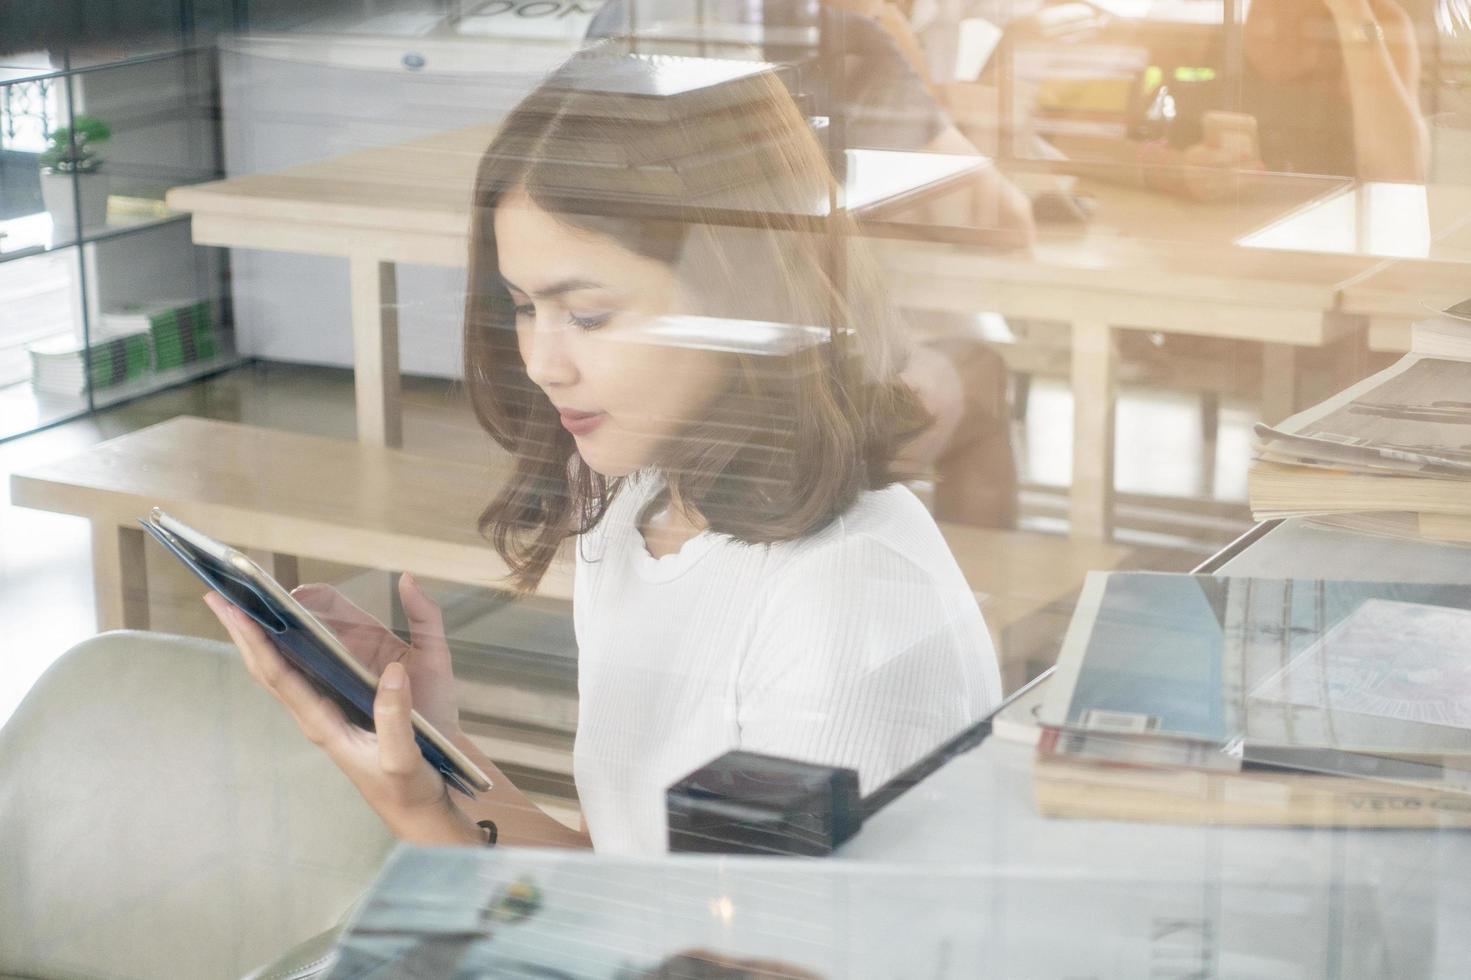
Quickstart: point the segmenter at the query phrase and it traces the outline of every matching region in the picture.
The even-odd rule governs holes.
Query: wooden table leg
[[[1337,328],[1337,336],[1324,347],[1324,391],[1312,393],[1315,402],[1346,389],[1369,375],[1372,353],[1370,332],[1371,318],[1339,313],[1329,313],[1324,316]]]
[[[1262,419],[1266,424],[1275,425],[1296,412],[1297,390],[1297,348],[1290,344],[1264,343],[1262,354],[1261,404],[1260,409]]]
[[[354,255],[349,258],[350,273],[357,436],[361,442],[397,447],[402,444],[396,265],[367,255]]]
[[[99,517],[92,520],[91,526],[94,590],[98,632],[119,629],[147,630],[149,624],[148,591],[143,529],[136,527],[120,526],[105,518]]]
[[[1217,391],[1206,391],[1201,394],[1200,430],[1202,441],[1202,453],[1199,492],[1202,497],[1209,499],[1214,497],[1217,468],[1217,454],[1219,439],[1221,396]]]
[[[1112,330],[1106,322],[1078,321],[1072,324],[1071,377],[1074,422],[1072,480],[1070,498],[1070,535],[1079,538],[1109,538],[1113,532],[1115,383],[1117,348]]]

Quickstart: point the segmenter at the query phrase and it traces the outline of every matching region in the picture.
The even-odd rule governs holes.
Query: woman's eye
[[[585,316],[569,311],[568,319],[571,324],[585,330],[592,330],[602,326],[614,315],[610,312],[598,313]]]
[[[514,314],[517,319],[534,316],[535,309],[533,304],[528,303],[524,304],[518,304],[514,306]]]

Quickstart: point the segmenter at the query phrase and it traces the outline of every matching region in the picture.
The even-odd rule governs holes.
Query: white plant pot
[[[108,176],[99,173],[87,174],[48,173],[43,172],[40,177],[43,200],[53,222],[54,236],[58,239],[67,239],[76,234],[76,213],[77,200],[74,196],[73,183],[75,179],[79,193],[83,230],[94,230],[105,225],[109,187]]]

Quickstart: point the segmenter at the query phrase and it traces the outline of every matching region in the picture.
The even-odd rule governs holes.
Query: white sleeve
[[[917,565],[876,539],[856,535],[798,558],[770,584],[737,684],[742,749],[856,769],[865,794],[990,710],[1000,692],[995,653],[969,588],[944,587]]]

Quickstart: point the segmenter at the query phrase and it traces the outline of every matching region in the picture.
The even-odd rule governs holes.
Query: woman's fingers
[[[398,586],[401,600],[410,625],[413,649],[448,666],[450,659],[440,607],[424,592],[411,574],[406,572],[400,575]]]
[[[351,724],[334,701],[322,695],[280,653],[269,636],[260,627],[216,594],[205,599],[229,632],[253,676],[286,706],[307,738],[318,745],[347,776],[396,834],[420,842],[463,843],[476,837],[466,818],[450,801],[444,780],[421,755],[414,735],[412,697],[407,672],[401,662],[390,662],[380,680],[373,706],[374,734]]]
[[[444,794],[443,784],[438,775],[431,772],[416,743],[412,726],[412,695],[408,673],[400,663],[391,663],[381,677],[374,705],[374,720],[378,746],[378,764],[383,773],[397,779],[401,802],[414,807],[433,802]]]
[[[225,627],[239,650],[252,677],[286,706],[305,735],[315,744],[324,745],[350,731],[352,727],[335,703],[319,693],[303,675],[288,663],[257,624],[243,613],[218,596],[211,593],[206,602]]]
[[[385,670],[380,680],[374,703],[375,730],[378,736],[380,764],[383,771],[396,775],[408,775],[416,768],[420,755],[414,740],[411,721],[412,699],[407,673],[401,664],[391,663]]]

